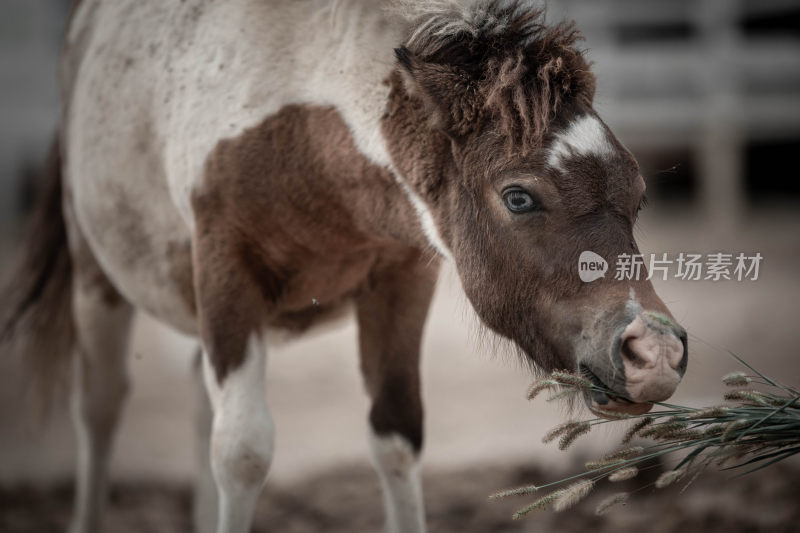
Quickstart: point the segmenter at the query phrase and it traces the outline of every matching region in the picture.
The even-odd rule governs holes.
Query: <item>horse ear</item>
[[[432,120],[433,125],[441,129],[446,133],[456,138],[464,136],[477,128],[483,106],[478,89],[478,83],[470,77],[468,73],[456,66],[425,61],[420,59],[404,46],[395,49],[405,87],[410,95],[421,99]]]

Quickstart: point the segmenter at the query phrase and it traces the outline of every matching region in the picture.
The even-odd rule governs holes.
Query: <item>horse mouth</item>
[[[614,393],[611,388],[605,383],[586,365],[580,364],[580,374],[602,390],[592,390],[583,395],[589,409],[603,417],[603,410],[613,414],[620,413],[635,415],[647,413],[652,409],[653,404],[649,402],[639,403],[633,401],[623,395]]]

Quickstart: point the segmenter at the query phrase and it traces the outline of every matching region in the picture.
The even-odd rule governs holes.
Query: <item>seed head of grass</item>
[[[721,441],[726,442],[732,440],[737,436],[737,432],[742,429],[749,426],[753,423],[750,419],[742,418],[731,422],[725,425],[721,437]]]
[[[552,441],[563,434],[573,431],[577,428],[581,428],[584,426],[588,426],[588,422],[578,421],[568,421],[553,428],[541,439],[544,444]]]
[[[639,432],[639,436],[644,437],[650,437],[656,439],[668,438],[676,432],[686,429],[688,424],[683,421],[674,421],[654,425]]]
[[[608,468],[610,466],[617,464],[622,461],[609,462],[598,460],[592,460],[594,461],[589,461],[585,463],[585,467],[587,471],[600,470]]]
[[[598,460],[590,461],[584,464],[587,470],[598,470],[607,468],[611,466],[619,465],[632,458],[639,456],[645,449],[637,445],[632,447],[624,448],[611,453]]]
[[[553,507],[554,511],[559,512],[563,511],[572,507],[586,497],[590,493],[594,486],[594,481],[590,480],[581,480],[562,490],[558,497],[554,501]]]
[[[543,379],[535,382],[531,385],[527,393],[527,399],[532,400],[540,393],[545,390],[555,388],[559,386],[558,382],[552,379]]]
[[[627,500],[630,494],[623,492],[612,495],[602,501],[596,508],[595,513],[598,516],[602,515],[609,511],[610,509],[619,504],[624,504]]]
[[[741,371],[735,371],[723,376],[722,381],[725,385],[733,387],[747,386],[752,380],[745,373]]]
[[[770,403],[764,395],[754,390],[737,390],[725,394],[723,399],[730,401],[734,401],[746,403],[750,403],[756,405],[770,405]]]
[[[633,446],[631,447],[623,448],[606,455],[602,459],[607,461],[612,460],[626,459],[639,456],[644,452],[644,448],[640,446]]]
[[[619,482],[631,479],[637,476],[639,471],[637,467],[633,466],[620,469],[613,472],[608,476],[609,481],[614,482]]]
[[[581,390],[590,390],[594,386],[592,382],[576,374],[562,371],[552,371],[551,377],[562,384],[571,386]]]
[[[524,495],[532,494],[538,490],[538,486],[530,485],[528,486],[520,487],[512,489],[498,491],[490,495],[489,498],[490,500],[506,498],[506,497]]]
[[[677,442],[682,441],[695,441],[703,438],[703,431],[695,429],[686,429],[682,430],[679,430],[669,434],[669,438]]]
[[[558,446],[561,451],[565,450],[580,436],[589,432],[592,426],[587,422],[574,427],[562,435],[559,441]]]
[[[664,488],[672,484],[679,479],[685,474],[685,468],[680,469],[672,470],[662,473],[657,479],[655,483],[656,488]]]
[[[715,424],[708,427],[701,432],[704,437],[711,437],[715,436],[720,435],[725,432],[726,426],[721,424]]]
[[[632,425],[626,433],[622,441],[624,445],[627,444],[641,431],[653,423],[655,419],[651,415],[646,417],[642,418]]]
[[[718,418],[725,415],[729,411],[729,407],[723,406],[716,406],[712,407],[703,409],[699,409],[686,416],[686,420],[695,420],[707,418],[712,419]]]
[[[555,499],[559,497],[563,490],[557,490],[537,500],[523,508],[520,509],[512,515],[512,519],[517,520],[525,516],[534,510],[541,509],[552,503]]]
[[[592,413],[597,415],[603,418],[617,420],[625,420],[629,419],[634,418],[634,415],[622,412],[617,412],[597,407],[592,406],[588,408]]]
[[[573,388],[566,388],[560,391],[548,398],[547,397],[547,402],[551,402],[563,399],[570,398],[580,393],[580,390]]]

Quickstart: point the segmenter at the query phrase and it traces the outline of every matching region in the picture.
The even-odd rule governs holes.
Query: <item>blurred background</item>
[[[586,37],[585,45],[599,79],[596,107],[615,133],[638,157],[648,186],[649,206],[643,213],[636,237],[643,253],[759,252],[764,257],[758,281],[654,281],[658,293],[690,333],[690,368],[673,402],[695,405],[716,403],[724,391],[718,377],[739,367],[725,352],[731,348],[760,369],[795,385],[800,384],[800,365],[795,338],[800,312],[800,171],[800,1],[793,0],[551,0],[548,19],[574,18]],[[558,406],[523,399],[531,377],[509,354],[494,351],[492,341],[479,341],[477,321],[450,266],[444,267],[425,334],[423,372],[426,419],[425,482],[432,531],[578,531],[590,524],[596,530],[798,531],[797,464],[766,470],[752,480],[718,484],[731,476],[715,477],[665,501],[650,491],[610,518],[594,519],[591,505],[557,522],[549,515],[512,525],[509,512],[519,503],[487,503],[486,494],[511,485],[543,482],[574,471],[583,459],[608,452],[619,436],[612,432],[585,437],[566,453],[541,443],[541,436],[565,416]],[[349,320],[336,329],[271,349],[267,392],[277,425],[277,451],[258,525],[276,531],[373,531],[381,524],[377,482],[367,467],[366,416],[368,406],[358,372],[354,325]],[[115,488],[110,531],[171,531],[186,529],[187,487],[193,472],[193,421],[192,342],[140,316],[130,360],[135,383],[118,439],[111,475]],[[0,245],[3,269],[8,266],[35,189],[35,176],[58,122],[57,58],[68,0],[3,0],[0,9]],[[67,515],[75,446],[65,404],[43,421],[22,403],[18,371],[8,358],[0,358],[0,531],[57,531]],[[49,530],[32,525],[45,514]]]

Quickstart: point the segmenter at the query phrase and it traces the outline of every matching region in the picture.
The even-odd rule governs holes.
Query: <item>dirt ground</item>
[[[532,520],[513,522],[508,517],[527,500],[489,504],[485,496],[496,489],[564,477],[576,462],[605,453],[617,442],[612,433],[594,433],[578,441],[567,454],[540,442],[543,433],[564,419],[562,409],[542,401],[528,403],[523,398],[531,377],[518,362],[479,339],[477,323],[451,267],[445,267],[427,325],[423,349],[423,392],[426,408],[426,441],[423,463],[428,516],[432,532],[479,533],[497,531],[595,532],[800,531],[800,466],[771,468],[759,475],[728,482],[729,476],[707,476],[685,492],[643,490],[625,507],[602,519],[592,515],[597,499],[563,515],[544,514]],[[377,482],[367,463],[366,415],[369,407],[358,372],[355,327],[348,321],[340,328],[270,349],[266,392],[277,426],[276,454],[257,521],[257,531],[310,532],[380,531],[381,509]],[[696,217],[674,212],[647,215],[636,233],[642,252],[760,252],[764,257],[760,279],[755,282],[709,282],[655,281],[656,290],[690,333],[690,368],[672,402],[706,406],[719,400],[724,390],[718,377],[738,368],[724,348],[734,349],[765,372],[800,385],[800,358],[796,357],[797,318],[800,314],[800,238],[800,219],[794,209],[756,214],[736,228],[716,233]],[[137,324],[130,364],[134,385],[121,425],[111,469],[113,490],[108,529],[110,533],[187,531],[190,505],[189,484],[194,469],[193,390],[191,375],[193,343],[142,317]],[[75,447],[65,399],[61,399],[44,424],[24,404],[18,362],[0,356],[0,533],[62,531],[68,516]],[[547,465],[548,473],[540,473],[533,465]]]
[[[555,479],[532,467],[521,465],[517,467],[465,469],[456,473],[427,475],[424,480],[430,533],[503,532],[682,533],[733,533],[742,532],[787,533],[800,531],[800,471],[796,468],[775,468],[729,482],[733,475],[711,474],[700,477],[681,494],[681,484],[663,489],[645,488],[635,493],[624,507],[619,507],[600,517],[593,515],[596,504],[611,492],[634,490],[652,481],[653,477],[631,480],[624,485],[607,483],[574,509],[561,513],[543,511],[518,521],[511,520],[512,511],[532,500],[528,498],[487,502],[487,494],[496,489]],[[363,465],[333,469],[281,488],[268,488],[261,499],[253,532],[314,533],[352,533],[381,531],[382,522],[381,502],[376,475]],[[106,530],[115,533],[189,533],[191,529],[191,494],[185,485],[117,483],[113,486]],[[62,532],[68,522],[71,494],[70,484],[61,484],[48,490],[21,488],[0,491],[0,530],[5,533]]]

